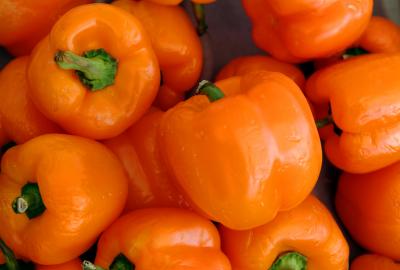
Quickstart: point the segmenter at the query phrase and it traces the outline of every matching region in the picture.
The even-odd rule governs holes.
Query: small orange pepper
[[[299,269],[316,270],[348,270],[349,247],[342,233],[331,214],[319,200],[315,196],[310,196],[295,208],[289,211],[279,213],[275,219],[264,225],[250,230],[240,231],[234,231],[222,226],[220,230],[223,250],[230,260],[233,269],[248,270],[264,270],[268,269],[273,270]]]
[[[336,196],[336,209],[341,219],[353,238],[364,248],[374,253],[386,256],[395,260],[400,260],[400,252],[399,248],[400,236],[400,214],[399,210],[400,194],[400,161],[398,163],[380,170],[367,174],[354,174],[344,173],[340,178]]]
[[[113,153],[100,143],[76,136],[56,134],[49,134],[40,136],[8,150],[3,157],[1,165],[0,186],[0,237],[18,256],[39,264],[47,265],[64,263],[77,257],[91,246],[99,235],[103,231],[119,216],[125,204],[127,195],[127,180],[122,166]]]
[[[397,72],[400,68],[400,54],[372,54],[352,58],[314,73],[307,82],[306,91],[311,101],[320,104],[330,103],[332,112],[332,120],[337,127],[337,134],[333,133],[326,140],[325,149],[326,155],[334,165],[348,172],[357,173],[366,173],[383,168],[400,160],[400,121],[400,80]]]
[[[344,50],[355,42],[360,37],[367,26],[372,14],[373,0],[337,0],[321,1],[299,0],[286,1],[278,0],[242,0],[244,7],[253,23],[253,38],[257,46],[266,51],[276,58],[288,62],[304,62],[310,59],[329,57]]]
[[[40,111],[47,117],[58,124],[69,133],[95,139],[107,139],[118,135],[140,118],[149,108],[155,97],[159,86],[160,74],[157,60],[145,31],[138,20],[128,13],[111,5],[99,3],[81,6],[71,10],[62,17],[54,26],[50,34],[37,47],[32,55],[28,71],[31,98]]]
[[[262,225],[273,219],[278,212],[293,208],[306,198],[314,187],[320,171],[322,155],[320,142],[312,114],[304,95],[295,83],[283,74],[264,71],[231,78],[216,83],[222,92],[211,83],[203,83],[199,91],[207,95],[199,95],[179,104],[164,114],[159,130],[159,141],[163,157],[171,174],[175,177],[177,183],[196,206],[212,219],[219,222],[232,229],[247,229]]]
[[[36,265],[36,266],[35,270],[82,270],[82,264],[80,260],[79,259],[75,259],[73,260],[72,260],[63,264],[53,265],[43,266],[45,265]]]
[[[162,84],[155,104],[165,111],[183,99],[184,93],[196,85],[202,71],[203,61],[202,45],[194,27],[189,17],[184,10],[184,9],[178,6],[169,6],[161,5],[145,1],[117,0],[112,4],[129,12],[139,19],[149,35],[156,55],[159,61],[162,77]]]
[[[305,84],[305,80],[304,76],[302,72],[299,68],[295,66],[275,59],[269,56],[255,55],[253,56],[249,56],[239,57],[231,61],[221,69],[216,77],[216,81],[222,80],[230,77],[237,76],[241,76],[251,72],[262,70],[274,72],[279,72],[290,77],[302,90]]]
[[[400,265],[395,263],[394,261],[388,258],[382,256],[370,254],[366,254],[368,255],[363,255],[358,257],[353,261],[351,265],[350,270],[400,270]]]
[[[111,270],[126,269],[151,269],[182,270],[186,269],[197,270],[231,270],[230,263],[220,249],[220,238],[216,227],[206,219],[186,210],[171,208],[151,208],[134,211],[120,218],[105,231],[100,238],[95,262],[99,267],[95,267],[88,262],[84,262],[84,270],[97,269],[107,269]]]
[[[104,141],[104,144],[116,154],[126,170],[129,179],[128,190],[128,198],[126,208],[127,212],[138,208],[159,207],[179,207],[190,208],[188,203],[185,199],[182,194],[174,185],[174,181],[168,174],[160,153],[160,147],[157,143],[157,133],[163,113],[159,110],[155,108],[146,115],[121,135],[110,140]]]
[[[2,70],[0,74],[0,105],[1,123],[5,132],[11,140],[19,144],[23,143],[37,136],[49,133],[56,133],[61,132],[61,129],[54,123],[49,120],[39,111],[36,108],[28,95],[29,88],[26,76],[26,69],[28,65],[29,57],[21,57],[15,59],[6,65]]]
[[[76,6],[90,3],[94,0],[42,0],[38,1],[26,0],[0,0],[0,45],[6,47],[8,51],[17,56],[28,55],[37,43],[49,33],[52,26],[57,21],[59,17],[72,8]]]

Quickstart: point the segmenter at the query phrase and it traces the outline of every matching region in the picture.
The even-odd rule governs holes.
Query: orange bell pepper
[[[237,76],[242,76],[248,73],[257,71],[262,70],[273,72],[279,72],[289,77],[303,90],[305,83],[305,79],[303,74],[301,70],[297,67],[293,65],[280,61],[268,56],[255,55],[253,56],[249,56],[239,57],[233,60],[226,65],[221,69],[216,77],[216,81],[226,79],[230,77]]]
[[[42,0],[38,1],[26,0],[1,0],[0,3],[0,46],[6,47],[8,51],[17,56],[24,55],[28,55],[37,43],[49,33],[52,26],[57,21],[59,17],[72,8],[76,6],[90,3],[94,0]]]
[[[393,165],[372,173],[360,175],[355,175],[347,173],[343,174],[340,179],[336,196],[336,209],[341,219],[353,238],[363,247],[370,251],[396,260],[400,260],[400,252],[399,248],[400,236],[400,214],[399,210],[400,194],[400,162]]]
[[[71,10],[62,17],[54,26],[49,36],[44,39],[33,52],[28,70],[28,78],[30,86],[30,96],[40,111],[47,117],[57,123],[69,133],[96,139],[104,139],[113,137],[120,134],[142,116],[150,106],[156,95],[159,85],[160,74],[157,61],[148,38],[139,21],[131,15],[123,10],[107,4],[92,4],[78,7]]]
[[[277,212],[293,208],[306,198],[316,183],[321,168],[321,147],[312,114],[306,100],[301,91],[292,80],[280,73],[272,73],[264,71],[231,78],[217,83],[218,87],[229,96],[225,98],[219,89],[208,83],[202,85],[200,92],[208,94],[208,98],[203,95],[195,96],[179,104],[164,114],[159,130],[159,138],[162,154],[171,174],[185,193],[199,209],[212,219],[234,229],[247,229],[262,225],[273,219]]]
[[[206,269],[215,270],[231,270],[230,263],[220,249],[220,238],[217,230],[211,222],[189,211],[171,208],[154,208],[134,211],[120,218],[103,233],[99,241],[95,263],[97,267],[88,262],[84,262],[84,270],[105,269],[113,270],[122,269],[152,269],[175,270],[202,270]]]
[[[344,50],[351,45],[360,37],[367,26],[372,13],[373,0],[337,0],[321,1],[299,0],[286,1],[278,0],[242,0],[244,7],[253,23],[253,38],[257,46],[266,51],[278,59],[287,62],[304,62],[310,59],[328,57]]]
[[[15,253],[24,258],[39,264],[47,265],[64,263],[77,257],[91,246],[102,231],[119,216],[125,204],[127,195],[127,180],[122,166],[113,153],[100,143],[79,137],[68,135],[51,134],[37,137],[21,145],[12,148],[6,152],[2,159],[0,181],[0,236]]]
[[[141,21],[151,39],[153,47],[159,61],[162,75],[162,85],[155,103],[164,110],[168,109],[183,99],[184,93],[192,88],[197,83],[201,73],[203,62],[202,45],[189,17],[181,7],[177,6],[165,6],[145,1],[117,0],[112,4],[129,12]]]
[[[61,132],[61,129],[55,124],[43,116],[43,114],[37,110],[33,103],[28,96],[29,88],[26,76],[26,69],[28,65],[29,57],[20,57],[12,61],[4,67],[0,74],[0,105],[1,123],[5,132],[11,140],[19,144],[23,143],[35,137],[48,133],[56,133]]]
[[[318,199],[314,196],[310,196],[295,208],[289,211],[279,213],[274,220],[262,226],[250,230],[242,231],[235,231],[224,227],[220,228],[223,250],[230,260],[233,269],[248,270],[285,270],[289,269],[298,270],[348,270],[349,247],[341,231],[330,213]]]
[[[126,210],[129,211],[140,208],[157,207],[179,207],[190,208],[188,203],[183,196],[174,185],[174,182],[168,174],[160,153],[157,138],[157,132],[163,113],[159,110],[155,108],[142,118],[125,132],[119,136],[104,142],[106,146],[116,154],[126,170],[129,179],[128,190],[128,196]]]
[[[326,140],[325,149],[328,158],[336,166],[346,171],[354,173],[366,173],[383,168],[400,160],[400,121],[400,80],[397,72],[400,68],[400,54],[376,54],[356,57],[316,72],[307,82],[306,91],[311,101],[321,104],[330,102],[332,113],[332,120],[339,129],[337,134],[332,133]]]
[[[394,261],[385,257],[377,255],[367,254],[369,255],[363,255],[358,257],[353,261],[351,265],[350,270],[398,270],[400,269],[400,265],[395,263]]]
[[[37,265],[35,269],[36,270],[82,270],[82,264],[80,260],[78,259],[74,259],[76,260],[73,260],[63,264],[53,265],[43,266],[45,265]]]
[[[0,148],[8,142],[9,142],[9,139],[1,122],[2,122],[1,117],[1,113],[0,116]]]
[[[182,0],[147,0],[147,1],[159,4],[168,5],[178,5],[184,1]],[[217,0],[192,0],[192,2],[200,4],[207,4],[215,2]]]

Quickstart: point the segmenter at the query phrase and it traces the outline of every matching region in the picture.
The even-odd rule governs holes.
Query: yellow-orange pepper
[[[140,118],[147,110],[155,98],[159,85],[160,74],[157,60],[145,31],[138,20],[123,10],[107,4],[91,4],[75,8],[66,13],[54,26],[50,34],[37,47],[32,55],[28,71],[31,98],[40,111],[47,117],[58,124],[69,133],[95,139],[106,139],[118,135]]]
[[[93,0],[42,0],[38,1],[26,0],[0,0],[0,46],[6,47],[8,51],[17,56],[24,55],[28,55],[37,43],[49,33],[51,28],[58,18],[70,9],[76,6],[93,2]]]
[[[159,61],[162,77],[162,82],[156,102],[156,105],[165,110],[170,108],[183,99],[184,93],[192,88],[198,81],[202,70],[203,60],[203,56],[201,42],[189,17],[181,7],[177,6],[169,6],[161,5],[145,1],[117,0],[112,4],[129,12],[139,19],[149,35],[156,55]]]
[[[223,227],[220,229],[222,241],[222,246],[223,250],[230,260],[232,265],[232,270],[264,270],[268,269],[273,270],[299,269],[316,270],[348,270],[349,247],[344,237],[332,216],[329,212],[319,200],[313,196],[309,196],[308,198],[295,208],[289,211],[279,213],[273,220],[266,224],[251,230],[241,231],[236,231]]]
[[[282,0],[242,0],[244,7],[253,23],[253,38],[257,46],[268,52],[276,58],[288,62],[304,62],[310,59],[329,57],[344,50],[355,42],[360,37],[367,26],[372,13],[373,0],[337,0],[321,1],[299,0],[284,1]]]
[[[0,105],[1,123],[2,127],[9,139],[19,144],[23,143],[37,136],[49,133],[56,133],[61,132],[61,129],[54,123],[49,120],[39,111],[36,108],[28,95],[29,91],[29,88],[26,76],[26,69],[28,65],[29,57],[19,57],[7,64],[2,70],[0,74]]]
[[[400,269],[400,265],[395,263],[394,261],[388,258],[382,256],[370,254],[366,254],[368,255],[363,255],[358,257],[353,261],[351,265],[350,270],[398,270]]]
[[[333,133],[326,139],[325,150],[328,158],[336,166],[348,172],[357,173],[366,173],[383,168],[400,160],[400,91],[400,78],[397,72],[400,68],[400,54],[374,54],[356,57],[316,72],[307,82],[306,91],[311,101],[321,104],[331,103],[332,120],[337,126],[337,134]]]
[[[212,219],[234,229],[247,229],[262,225],[273,219],[277,212],[292,209],[307,197],[316,183],[320,170],[322,157],[320,142],[311,111],[302,92],[292,80],[282,74],[263,71],[217,82],[218,87],[229,96],[225,97],[215,86],[208,83],[202,85],[199,90],[209,96],[199,95],[179,104],[164,114],[159,130],[159,137],[162,154],[171,174],[193,203]]]
[[[154,108],[146,115],[121,135],[112,139],[105,141],[105,145],[117,155],[126,170],[129,179],[128,190],[128,197],[126,206],[126,210],[129,211],[140,208],[157,207],[179,207],[190,208],[189,204],[175,186],[174,181],[168,173],[161,156],[157,138],[157,132],[163,113],[159,110]]]
[[[41,265],[36,265],[35,270],[82,270],[82,264],[80,260],[79,259],[75,259],[65,263],[56,265],[47,265],[49,266]]]
[[[182,270],[186,269],[197,270],[231,270],[230,263],[220,249],[220,238],[216,227],[209,221],[187,210],[170,208],[154,208],[134,211],[120,218],[103,233],[99,241],[95,263],[99,266],[94,269],[107,269],[111,270],[126,269],[151,269]],[[84,269],[90,270],[90,263],[86,262]]]
[[[87,139],[70,135],[50,134],[37,137],[21,145],[12,148],[6,152],[2,159],[0,181],[0,238],[19,256],[39,264],[47,265],[64,263],[77,257],[91,246],[96,240],[100,233],[104,230],[119,216],[125,204],[127,195],[127,181],[123,167],[113,153],[100,143]]]

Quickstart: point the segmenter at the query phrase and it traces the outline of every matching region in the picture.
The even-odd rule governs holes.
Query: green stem
[[[299,253],[295,252],[289,252],[280,256],[271,267],[269,270],[306,270],[307,268],[307,258]]]
[[[322,128],[333,123],[333,118],[330,116],[328,116],[322,119],[319,119],[315,121],[316,125],[318,129],[321,128]]]
[[[134,264],[131,263],[127,257],[122,254],[119,254],[113,261],[109,268],[109,270],[134,270],[135,268]],[[97,266],[92,263],[88,261],[84,261],[82,264],[82,266],[83,270],[106,270],[102,268],[98,266]]]
[[[97,266],[90,262],[85,260],[86,261],[83,261],[82,265],[82,269],[85,270],[105,270],[102,268]]]
[[[207,32],[208,26],[206,22],[205,15],[205,8],[203,4],[192,3],[192,5],[193,9],[197,24],[197,31],[200,36],[204,35]]]
[[[19,264],[12,250],[5,244],[3,240],[0,239],[0,249],[4,256],[6,262],[5,265],[5,269],[10,270],[18,270],[20,269]]]
[[[345,53],[342,56],[343,59],[347,59],[353,57],[361,55],[368,54],[369,52],[360,47],[355,47],[357,48],[351,48],[347,49]]]
[[[21,196],[15,198],[12,204],[12,208],[16,214],[26,214],[30,220],[40,215],[44,212],[46,208],[43,202],[40,192],[39,187],[37,183],[27,183],[21,190]]]
[[[103,49],[98,49],[85,52],[83,56],[79,56],[70,51],[58,51],[55,56],[54,60],[61,69],[70,70],[75,70],[81,82],[92,91],[100,90],[106,87],[114,84],[117,71],[117,61],[108,53]]]
[[[213,102],[218,100],[224,98],[224,93],[214,84],[206,80],[204,80],[200,82],[198,87],[196,90],[195,94],[198,94],[205,95],[209,98],[210,102]]]

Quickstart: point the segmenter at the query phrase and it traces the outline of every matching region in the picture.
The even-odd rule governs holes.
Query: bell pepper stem
[[[346,52],[342,55],[342,59],[346,59],[357,56],[362,55],[370,53],[369,52],[360,47],[355,47],[357,48],[350,48],[346,50]]]
[[[307,268],[307,258],[299,253],[295,252],[289,252],[280,256],[271,267],[269,270],[306,270]]]
[[[42,214],[46,209],[41,196],[38,184],[36,183],[27,183],[21,190],[21,195],[14,199],[12,203],[12,208],[16,214],[26,214],[30,220],[31,219],[38,216]]]
[[[4,241],[0,239],[0,249],[4,256],[6,262],[5,265],[7,270],[18,270],[20,269],[19,264],[12,250],[6,245]]]
[[[331,116],[329,116],[322,119],[319,119],[315,121],[316,123],[317,129],[322,128],[333,123],[333,120]]]
[[[217,101],[218,100],[224,98],[224,93],[214,84],[206,80],[204,80],[200,82],[198,87],[196,90],[195,94],[198,95],[206,95],[210,101],[211,102]]]
[[[193,9],[197,24],[197,29],[198,35],[202,36],[203,35],[207,32],[208,26],[206,22],[205,15],[205,8],[203,4],[192,3],[192,5]]]
[[[116,256],[109,268],[109,270],[133,270],[135,269],[134,265],[130,262],[128,258],[122,254],[118,254],[120,255]],[[83,261],[82,266],[83,270],[106,270],[102,268],[101,267],[97,266],[92,263],[88,261]]]
[[[83,261],[82,265],[82,269],[85,270],[106,270],[102,268],[95,265],[89,261],[85,260],[86,261]]]
[[[100,90],[106,87],[114,84],[117,71],[117,61],[103,49],[98,49],[85,52],[83,56],[80,56],[70,51],[58,51],[56,54],[54,59],[59,68],[66,70],[75,70],[81,82],[92,91]]]

